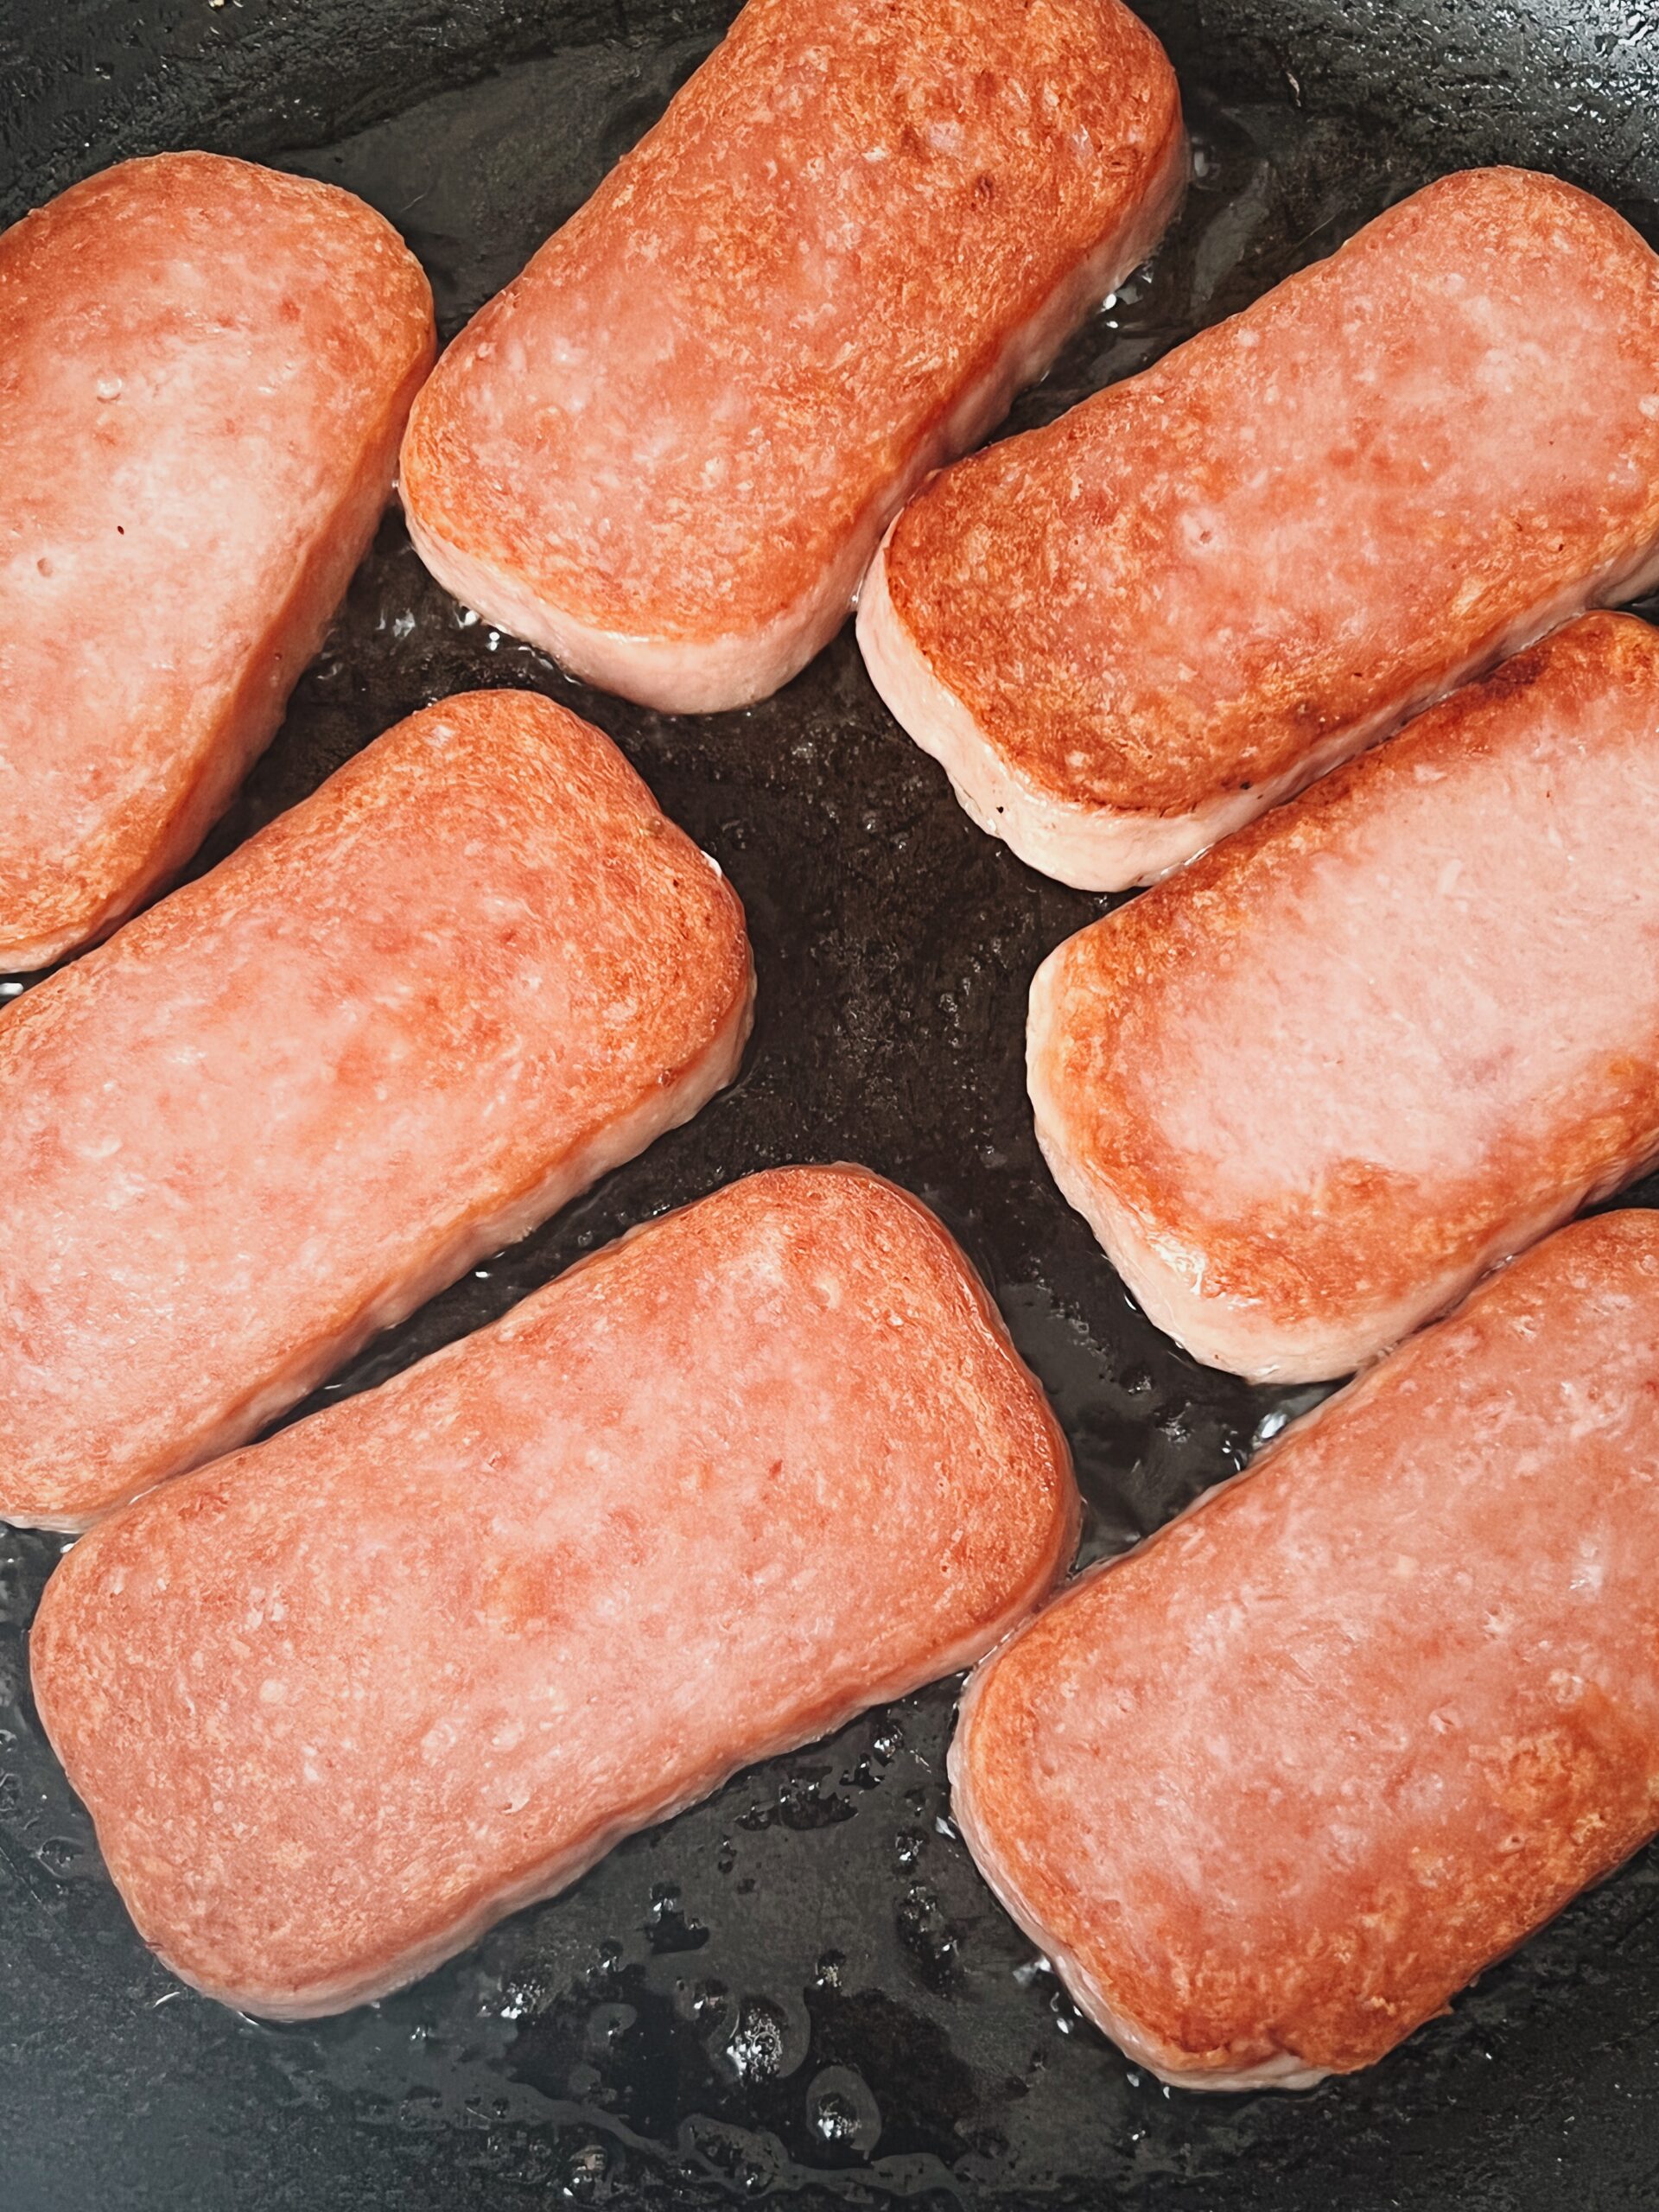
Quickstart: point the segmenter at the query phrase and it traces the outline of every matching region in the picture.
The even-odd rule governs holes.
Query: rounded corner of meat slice
[[[77,184],[0,235],[0,315],[7,335],[0,412],[0,663],[8,707],[0,735],[0,970],[39,968],[109,931],[183,865],[278,724],[292,683],[317,648],[391,493],[397,448],[410,403],[435,355],[432,296],[418,264],[382,216],[340,188],[217,155],[191,152],[134,159]]]
[[[1641,1847],[1659,1827],[1659,1509],[1652,1478],[1659,1452],[1659,1214],[1634,1209],[1567,1227],[1483,1285],[1464,1306],[1286,1432],[1260,1460],[1128,1554],[1078,1579],[988,1661],[969,1681],[949,1759],[955,1817],[984,1877],[1102,2030],[1168,2083],[1199,2089],[1300,2087],[1371,2063],[1443,2011],[1455,1993]]]
[[[445,587],[592,681],[660,709],[690,713],[748,704],[780,687],[840,628],[886,524],[925,473],[982,436],[1081,319],[1156,243],[1185,181],[1185,142],[1174,73],[1153,34],[1116,0],[1045,0],[1009,10],[964,0],[750,0],[715,54],[587,204],[456,339],[415,407],[404,447],[400,485],[413,541]]]
[[[1155,880],[1384,734],[1424,705],[1588,606],[1636,595],[1659,575],[1659,257],[1616,213],[1573,187],[1533,172],[1497,168],[1449,175],[1387,210],[1327,259],[1047,426],[998,444],[938,475],[894,522],[862,599],[859,638],[873,681],[909,735],[943,763],[967,812],[1033,867],[1077,887],[1105,892]]]
[[[611,741],[563,708],[532,693],[496,690],[448,698],[397,724],[226,861],[0,1014],[0,1180],[8,1192],[0,1266],[0,1519],[73,1529],[161,1480],[244,1442],[368,1339],[703,1105],[734,1074],[748,1030],[753,975],[741,905],[715,866],[666,817]]]
[[[30,1639],[32,1687],[45,1728],[95,1821],[104,1857],[142,1935],[184,1980],[247,2012],[293,2018],[340,2010],[397,1987],[459,1950],[503,1915],[566,1886],[621,1837],[705,1796],[739,1768],[837,1728],[861,1709],[971,1663],[1012,1629],[1064,1570],[1077,1529],[1077,1503],[1063,1436],[967,1262],[925,1207],[863,1170],[833,1166],[763,1172],[638,1230],[529,1298],[498,1323],[391,1380],[144,1497],[75,1545],[49,1581]]]
[[[1263,1380],[1318,1380],[1350,1372],[1454,1302],[1485,1269],[1630,1178],[1659,1151],[1659,632],[1631,615],[1584,615],[1422,715],[1408,728],[1055,950],[1033,982],[1027,1037],[1028,1082],[1039,1142],[1056,1179],[1153,1320],[1205,1363]]]

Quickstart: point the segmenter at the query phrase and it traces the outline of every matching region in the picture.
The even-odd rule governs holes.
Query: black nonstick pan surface
[[[1160,2090],[1087,2026],[983,1887],[951,1825],[943,1769],[955,1683],[872,1713],[829,1742],[745,1773],[705,1806],[623,1846],[567,1895],[510,1920],[454,1963],[382,2005],[305,2026],[256,2025],[179,1987],[133,1935],[29,1703],[26,1630],[62,1540],[0,1533],[0,2212],[450,2211],[569,2203],[693,2212],[741,2202],[1261,2212],[1659,2207],[1659,1857],[1650,1853],[1585,1900],[1378,2069],[1306,2094],[1208,2099]],[[1033,1141],[1020,1065],[1026,987],[1039,957],[1109,903],[1047,884],[974,829],[876,700],[847,632],[778,697],[747,713],[676,721],[591,691],[455,607],[426,576],[391,517],[274,746],[200,859],[207,866],[397,717],[447,692],[506,683],[549,691],[613,734],[671,812],[721,861],[745,899],[759,960],[759,1025],[741,1080],[694,1122],[372,1346],[324,1395],[364,1388],[482,1322],[626,1227],[763,1164],[850,1157],[887,1172],[934,1204],[978,1260],[1069,1431],[1090,1508],[1084,1556],[1120,1549],[1172,1515],[1318,1393],[1255,1390],[1188,1362],[1141,1319],[1046,1176]],[[385,210],[427,264],[447,337],[572,212],[709,48],[733,10],[715,0],[0,0],[0,213],[8,220],[79,176],[128,154],[199,144],[289,165],[348,185]],[[1159,1],[1147,11],[1180,70],[1198,154],[1194,188],[1157,261],[1087,327],[1013,423],[1040,421],[1246,302],[1434,173],[1495,158],[1553,168],[1610,199],[1659,241],[1659,0]]]

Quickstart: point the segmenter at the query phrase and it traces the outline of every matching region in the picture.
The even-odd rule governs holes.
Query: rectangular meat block
[[[982,1655],[1048,1590],[1076,1539],[1076,1501],[1064,1439],[961,1252],[921,1205],[861,1169],[772,1170],[635,1232],[526,1300],[503,1320],[394,1379],[146,1498],[74,1547],[49,1583],[30,1639],[34,1690],[45,1727],[96,1822],[103,1854],[143,1936],[184,1980],[242,2010],[289,2018],[343,2009],[425,1973],[506,1912],[565,1886],[625,1834],[671,1815],[752,1761],[805,1741]]]
[[[422,270],[388,223],[344,191],[210,154],[188,153],[132,161],[80,183],[0,236],[0,970],[36,968],[108,931],[186,861],[278,725],[291,685],[317,647],[387,501],[408,406],[434,358],[433,303]]]
[[[1166,2082],[1192,2088],[1300,2087],[1374,2062],[1659,1828],[1659,1216],[1632,1211],[1564,1229],[1292,1430],[1257,1463],[1126,1557],[1079,1580],[972,1678],[950,1757],[956,1817],[984,1875],[1096,2024]]]
[[[449,348],[411,417],[400,474],[411,536],[435,576],[491,620],[548,650],[588,679],[659,708],[688,712],[742,705],[775,690],[839,628],[885,526],[925,472],[975,442],[1049,361],[1076,322],[1152,249],[1186,173],[1178,87],[1160,46],[1118,0],[749,0],[723,42],[639,146]]]
[[[1313,1380],[1347,1373],[1452,1303],[1485,1270],[1643,1169],[1659,1149],[1659,632],[1629,615],[1587,615],[1424,715],[1407,731],[1057,949],[1031,989],[1027,1071],[1039,1141],[1054,1173],[1151,1318],[1205,1363],[1263,1379]]]
[[[671,823],[607,738],[544,698],[502,690],[448,699],[399,724],[223,863],[0,1014],[0,1518],[72,1529],[162,1479],[242,1443],[383,1328],[696,1110],[734,1073],[748,1025],[753,976],[741,907],[716,868]]]
[[[1633,596],[1659,577],[1659,257],[1611,209],[1561,181],[1521,170],[1494,169],[1451,175],[1384,213],[1333,256],[1054,423],[966,461],[933,482],[898,520],[861,596],[860,639],[873,680],[906,731],[944,763],[967,811],[1033,867],[1071,885],[1104,892],[1154,880],[1376,739],[1439,696],[1589,605]]]

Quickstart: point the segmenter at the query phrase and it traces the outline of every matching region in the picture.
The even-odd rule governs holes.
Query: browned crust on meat
[[[1051,1824],[1039,1780],[1053,1693],[1074,1656],[1161,1637],[1169,1643],[1174,1693],[1190,1567],[1224,1574],[1231,1549],[1241,1588],[1262,1570],[1262,1514],[1282,1500],[1286,1520],[1325,1472],[1303,1440],[1332,1447],[1396,1398],[1421,1414],[1421,1450],[1439,1455],[1456,1442],[1435,1415],[1437,1379],[1502,1361],[1506,1335],[1549,1332],[1597,1290],[1645,1300],[1650,1332],[1659,1262],[1659,1214],[1633,1209],[1569,1226],[1482,1286],[1452,1317],[1424,1332],[1287,1432],[1245,1473],[1224,1484],[1129,1554],[1077,1579],[984,1665],[971,1681],[950,1763],[955,1790],[984,1872],[1027,1929],[1063,1955],[1072,1990],[1167,2079],[1243,2088],[1294,2058],[1316,2075],[1369,2066],[1446,2008],[1456,1993],[1641,1847],[1659,1827],[1659,1744],[1635,1715],[1594,1692],[1557,1711],[1542,1733],[1507,1742],[1491,1754],[1490,1789],[1513,1834],[1500,1856],[1441,1865],[1397,1864],[1376,1878],[1368,1910],[1351,1924],[1300,1927],[1282,1948],[1190,1949],[1153,1966],[1135,1963],[1110,1905],[1110,1870],[1077,1862]],[[1232,1526],[1246,1512],[1253,1520],[1242,1541]]]
[[[636,1004],[626,1045],[606,1068],[611,1091],[558,1134],[528,1122],[506,1154],[512,1172],[481,1197],[434,1185],[428,1244],[410,1261],[417,1284],[435,1264],[447,1282],[471,1257],[444,1268],[442,1255],[491,1224],[507,1224],[498,1241],[516,1239],[553,1208],[537,1198],[563,1175],[592,1180],[591,1158],[717,1059],[736,1060],[747,1031],[754,974],[742,906],[734,887],[672,820],[613,741],[579,716],[541,695],[499,689],[460,695],[416,712],[353,757],[307,799],[264,828],[206,876],[182,887],[17,1001],[0,1020],[0,1103],[35,1086],[60,1087],[96,1042],[101,1006],[153,988],[156,972],[196,959],[252,908],[271,963],[285,959],[284,927],[316,931],[315,887],[333,856],[394,837],[407,849],[413,887],[425,854],[493,838],[498,850],[538,842],[547,824],[575,814],[602,850],[608,898],[652,920],[636,937],[627,979]],[[54,1452],[0,1408],[0,1514],[25,1523],[76,1527],[155,1483],[226,1448],[223,1430],[240,1418],[208,1344],[196,1344],[196,1401],[172,1378],[117,1433],[86,1433],[74,1452]],[[448,990],[423,996],[416,1014],[422,1055],[404,1079],[421,1083],[499,1057],[504,1018],[496,1005],[501,945],[490,942],[493,972],[457,933]],[[321,1357],[332,1367],[381,1321],[365,1319],[362,1281],[336,1278],[267,1338],[261,1369],[238,1380],[256,1401],[291,1366]],[[73,1402],[76,1349],[61,1305],[29,1313],[29,1284],[15,1282],[7,1335],[66,1357],[65,1391]],[[335,1072],[342,1096],[388,1071],[346,1061]],[[429,741],[443,727],[454,738],[435,760]],[[272,1234],[301,1239],[304,1224],[272,1224]],[[129,1085],[155,1080],[156,1070],[126,1068]],[[400,1301],[403,1313],[442,1285],[435,1281]],[[64,1248],[73,1250],[74,1222],[63,1222]],[[381,1285],[380,1300],[397,1303],[396,1285]],[[235,1442],[264,1423],[241,1420]],[[634,1135],[622,1158],[650,1140]]]
[[[1439,1183],[1430,1208],[1416,1185],[1357,1166],[1344,1185],[1243,1213],[1212,1214],[1187,1158],[1165,1148],[1112,1077],[1112,1039],[1131,1007],[1144,1020],[1172,979],[1227,959],[1318,854],[1341,851],[1355,823],[1412,784],[1420,769],[1500,755],[1513,748],[1512,702],[1530,687],[1546,683],[1555,701],[1592,706],[1618,687],[1652,697],[1659,734],[1659,632],[1632,616],[1586,615],[1428,711],[1387,745],[1337,769],[1291,804],[1262,817],[1171,879],[1071,938],[1060,954],[1055,1020],[1042,1058],[1043,1090],[1063,1124],[1067,1155],[1153,1238],[1166,1234],[1203,1255],[1205,1297],[1239,1302],[1290,1331],[1336,1312],[1386,1311],[1421,1284],[1489,1264],[1494,1231],[1554,1209],[1556,1220],[1650,1143],[1659,1126],[1659,1038],[1607,1066],[1595,1110],[1570,1127],[1513,1130],[1462,1183]]]
[[[1574,279],[1594,289],[1630,355],[1659,366],[1659,261],[1640,236],[1607,206],[1560,180],[1510,168],[1450,175],[1385,212],[1327,259],[1291,276],[1241,314],[1194,337],[1147,372],[1096,395],[1051,424],[969,457],[938,476],[902,515],[886,546],[887,584],[896,614],[939,682],[961,702],[995,751],[1031,788],[1065,804],[1140,815],[1185,816],[1224,792],[1270,785],[1329,738],[1394,700],[1415,704],[1445,689],[1446,673],[1489,664],[1517,619],[1590,582],[1576,605],[1557,605],[1554,620],[1595,597],[1595,580],[1659,532],[1659,415],[1644,427],[1648,486],[1636,515],[1583,493],[1541,517],[1518,517],[1465,572],[1455,605],[1387,656],[1317,651],[1295,635],[1257,640],[1239,695],[1222,709],[1141,690],[1127,671],[1119,700],[1103,700],[1094,671],[1080,676],[1060,653],[1070,596],[1090,580],[1055,574],[1054,540],[1061,526],[1106,534],[1125,570],[1168,565],[1165,518],[1134,508],[1087,514],[1090,455],[1117,448],[1187,484],[1196,499],[1234,464],[1224,442],[1227,411],[1265,367],[1314,357],[1348,296],[1386,284],[1408,316],[1414,273],[1451,251],[1557,257],[1567,241]]]
[[[775,1223],[830,1270],[849,1249],[873,1255],[912,1326],[896,1338],[956,1412],[938,1431],[938,1458],[907,1471],[924,1491],[971,1479],[950,1546],[916,1577],[914,1614],[848,1624],[817,1700],[797,1708],[776,1740],[745,1742],[743,1711],[730,1714],[731,1769],[836,1726],[860,1707],[963,1664],[988,1649],[1052,1585],[1076,1541],[1077,1504],[1065,1438],[979,1281],[949,1234],[920,1203],[862,1168],[831,1166],[768,1170],[646,1225],[584,1262],[494,1324],[385,1384],[154,1493],[103,1523],[69,1554],[49,1582],[30,1636],[31,1679],[44,1726],[97,1823],[105,1859],[142,1933],[186,1979],[238,2006],[289,2016],[329,2011],[385,1991],[462,1946],[505,1910],[560,1888],[616,1840],[682,1804],[622,1738],[607,1799],[516,1837],[513,1851],[480,1864],[466,1816],[391,1789],[374,1834],[344,1853],[325,1813],[301,1805],[280,1837],[260,1827],[261,1745],[250,1739],[226,1767],[220,1732],[236,1725],[234,1700],[197,1723],[184,1652],[231,1633],[246,1578],[282,1578],[290,1618],[310,1604],[300,1535],[334,1516],[349,1541],[354,1502],[384,1531],[391,1497],[423,1513],[422,1442],[468,1420],[467,1376],[505,1359],[546,1376],[550,1404],[558,1409],[560,1329],[602,1279],[612,1315],[704,1279],[749,1224]],[[549,1669],[569,1668],[561,1621],[537,1614],[540,1560],[491,1546],[490,1436],[479,1437],[478,1551],[497,1601],[477,1617],[480,1640],[546,1636]],[[162,1565],[168,1601],[142,1611],[117,1601],[130,1579]],[[811,1541],[854,1548],[869,1538],[831,1499]],[[639,1528],[618,1583],[669,1566]],[[328,1742],[318,1749],[326,1776],[350,1767],[358,1746]],[[561,1554],[556,1582],[606,1565]],[[373,1669],[372,1626],[350,1663]],[[251,1681],[239,1693],[256,1721],[263,1706]],[[453,1516],[454,1496],[431,1504]]]
[[[338,188],[217,155],[188,151],[130,161],[83,181],[0,235],[0,308],[14,358],[30,344],[30,324],[50,315],[71,264],[78,292],[99,285],[117,295],[130,269],[131,226],[197,238],[205,212],[212,212],[213,251],[292,253],[296,286],[326,284],[339,309],[332,355],[318,372],[354,380],[363,395],[357,452],[337,459],[337,495],[330,522],[316,533],[285,594],[268,608],[238,685],[196,724],[172,734],[179,755],[85,842],[68,868],[55,842],[30,855],[14,848],[0,895],[0,965],[38,966],[111,929],[188,857],[276,726],[292,685],[316,650],[391,494],[399,441],[412,400],[432,365],[435,346],[431,294],[421,268],[391,225],[365,203]],[[295,249],[302,226],[306,251]]]
[[[692,641],[761,629],[800,602],[915,448],[993,371],[1007,335],[1035,315],[1075,264],[1119,228],[1167,168],[1182,133],[1179,88],[1155,37],[1117,0],[1032,0],[988,9],[975,0],[887,0],[864,13],[836,55],[823,99],[793,125],[771,106],[780,55],[837,34],[815,0],[748,0],[723,42],[589,200],[454,341],[413,411],[400,462],[404,499],[427,532],[582,623],[611,633]],[[893,260],[890,305],[860,326],[852,370],[781,353],[753,394],[766,448],[780,462],[836,440],[846,454],[832,494],[804,511],[759,485],[741,498],[741,558],[713,557],[697,543],[699,513],[682,515],[655,573],[601,573],[528,524],[506,487],[479,471],[470,446],[468,377],[517,313],[581,285],[631,237],[696,238],[700,349],[710,365],[752,365],[754,348],[774,343],[762,322],[767,301],[798,286],[798,247],[785,197],[734,207],[718,154],[762,132],[784,178],[848,148],[882,145],[895,232],[867,249]],[[1027,131],[998,135],[995,105],[1009,81],[1045,87],[1066,129],[1087,130],[1109,155],[1105,178],[1087,186],[1052,157],[1057,124],[1035,113]],[[950,54],[958,63],[954,112],[934,113],[904,75],[907,54]],[[927,130],[963,116],[983,163],[978,174],[950,183]],[[849,422],[849,378],[880,398],[882,423]],[[543,470],[563,465],[557,442],[543,425]],[[719,500],[709,493],[698,504],[705,533]],[[1126,118],[1145,122],[1139,143],[1127,143]]]

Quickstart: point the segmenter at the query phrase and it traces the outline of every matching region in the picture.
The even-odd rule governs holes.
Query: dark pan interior
[[[830,1742],[745,1773],[706,1806],[623,1847],[567,1896],[512,1919],[453,1965],[383,2005],[315,2025],[261,2027],[181,1991],[132,1934],[29,1706],[25,1631],[59,1540],[0,1535],[0,2209],[219,2208],[715,2207],[741,2202],[1324,2212],[1324,2207],[1649,2209],[1659,2199],[1659,1866],[1651,1853],[1586,1900],[1382,2067],[1306,2095],[1207,2100],[1160,2091],[1085,2025],[980,1883],[950,1824],[942,1765],[956,1686],[873,1713]],[[767,1162],[854,1157],[893,1174],[935,1204],[982,1266],[1068,1427],[1090,1503],[1087,1555],[1122,1548],[1248,1457],[1252,1440],[1318,1394],[1260,1391],[1194,1366],[1137,1314],[1041,1169],[1024,1103],[1020,1054],[1026,982],[1040,955],[1107,903],[1046,884],[976,831],[875,700],[847,633],[778,698],[747,714],[671,721],[585,690],[449,603],[390,518],[276,743],[202,857],[207,865],[399,715],[448,691],[511,682],[564,697],[617,737],[671,812],[720,859],[747,901],[760,969],[760,1024],[742,1080],[695,1122],[378,1343],[327,1395],[365,1387],[482,1321],[628,1224]],[[388,213],[428,264],[448,334],[575,207],[713,42],[731,7],[694,0],[0,0],[0,181],[6,218],[122,155],[194,143],[283,162],[352,186]],[[1611,199],[1659,241],[1659,18],[1655,0],[1162,0],[1147,10],[1180,67],[1199,155],[1194,191],[1154,266],[1091,322],[1014,422],[1038,422],[1245,302],[1433,173],[1497,157],[1553,168]]]

